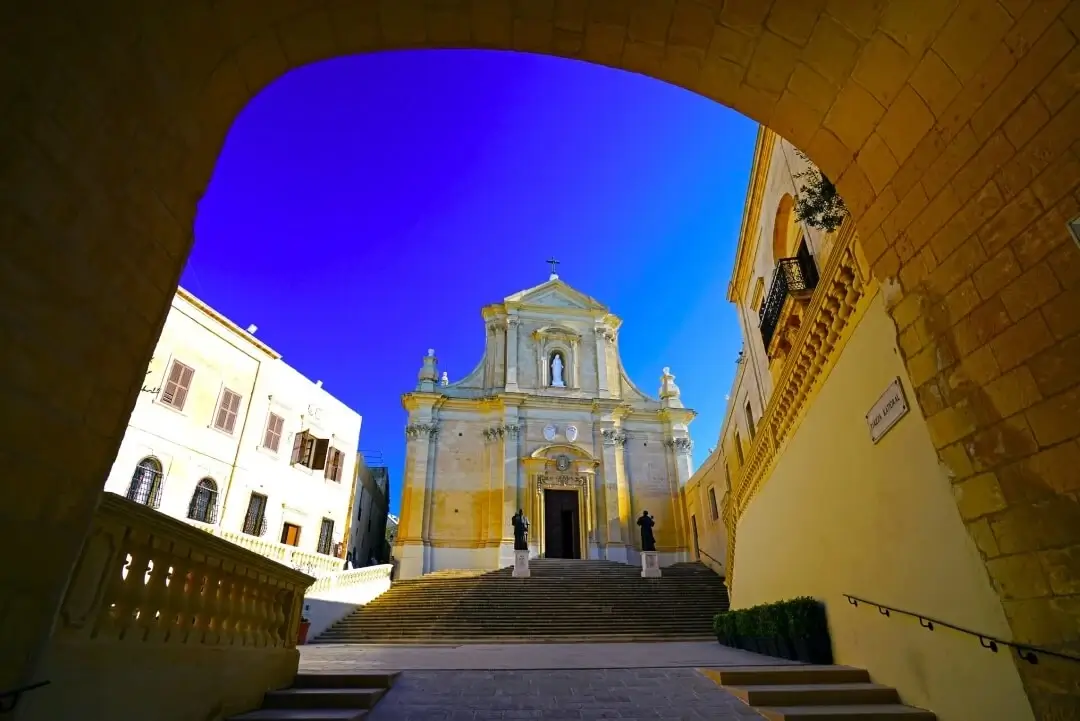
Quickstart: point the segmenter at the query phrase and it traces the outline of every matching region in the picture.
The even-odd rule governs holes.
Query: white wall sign
[[[897,376],[866,414],[866,420],[872,442],[877,443],[909,410],[901,380]]]

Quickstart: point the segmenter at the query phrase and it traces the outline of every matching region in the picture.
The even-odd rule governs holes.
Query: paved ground
[[[301,672],[344,672],[362,670],[402,670],[394,687],[367,717],[367,721],[470,721],[539,719],[588,721],[594,719],[682,719],[686,721],[731,721],[762,718],[694,669],[698,667],[778,664],[780,660],[704,642],[700,643],[515,644],[432,646],[307,645],[301,647]]]
[[[300,668],[302,672],[366,670],[422,670],[631,669],[684,668],[785,663],[777,659],[725,647],[713,642],[678,642],[672,643],[501,644],[448,646],[352,645],[305,645],[300,647]]]
[[[402,674],[393,688],[365,718],[369,721],[470,721],[538,719],[550,720],[635,719],[682,719],[686,721],[728,721],[762,719],[759,715],[691,668],[679,669],[647,669],[583,670],[409,671]]]

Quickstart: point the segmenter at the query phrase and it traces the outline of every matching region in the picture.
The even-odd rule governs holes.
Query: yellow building
[[[424,359],[416,390],[402,396],[408,414],[406,463],[400,528],[394,552],[403,579],[443,569],[495,569],[513,564],[512,516],[520,507],[531,521],[530,550],[534,556],[612,560],[640,564],[640,536],[636,521],[645,509],[655,518],[656,548],[661,566],[688,559],[689,544],[680,488],[692,474],[689,425],[695,414],[683,406],[674,378],[665,367],[657,400],[645,395],[627,377],[619,356],[617,335],[621,322],[606,306],[568,286],[553,273],[548,281],[483,309],[487,343],[482,361],[462,380],[451,384],[439,370],[433,349]]]
[[[728,469],[731,489],[720,508],[721,521],[700,528],[712,535],[701,546],[726,551],[724,566],[735,609],[809,594],[826,603],[837,662],[867,668],[877,682],[897,687],[907,703],[933,710],[942,721],[1021,721],[1034,717],[1011,654],[989,652],[976,637],[940,627],[929,633],[924,619],[937,619],[993,637],[1012,638],[1004,609],[964,521],[986,512],[989,496],[952,485],[953,470],[940,462],[919,405],[933,401],[916,397],[889,309],[899,288],[871,277],[850,218],[834,233],[824,233],[796,220],[793,203],[806,179],[795,177],[809,167],[788,143],[764,128],[759,133],[729,299],[737,306],[745,347],[716,456],[688,485],[687,509],[700,516],[704,489],[725,489]],[[874,604],[916,614],[879,613]]]
[[[343,569],[341,549],[350,515],[350,499],[362,417],[285,363],[277,353],[181,288],[176,294],[121,445],[104,489],[158,510],[273,559],[315,575]]]

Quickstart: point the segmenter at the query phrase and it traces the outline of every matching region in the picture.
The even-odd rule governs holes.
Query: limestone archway
[[[789,194],[785,193],[781,198],[777,206],[774,220],[772,250],[774,264],[782,258],[794,256],[796,242],[798,238],[798,227],[794,220],[794,198]]]
[[[544,53],[622,68],[675,84],[723,103],[770,127],[796,144],[835,182],[858,223],[863,253],[886,288],[907,364],[943,464],[953,472],[961,512],[995,579],[1009,568],[1039,567],[1052,551],[1059,584],[1045,590],[1041,575],[1011,575],[1000,593],[1018,639],[1075,638],[1075,619],[1053,598],[1080,584],[1080,512],[1074,476],[1080,397],[1075,306],[1080,288],[1080,257],[1064,229],[1080,210],[1078,145],[1080,106],[1075,77],[1080,1],[896,0],[313,0],[78,4],[46,1],[4,4],[0,10],[3,106],[0,225],[5,240],[0,275],[6,311],[0,330],[0,387],[5,441],[3,587],[13,594],[0,619],[5,646],[0,689],[27,676],[39,656],[142,380],[191,243],[196,207],[233,118],[257,92],[293,67],[344,54],[408,48],[486,48]]]

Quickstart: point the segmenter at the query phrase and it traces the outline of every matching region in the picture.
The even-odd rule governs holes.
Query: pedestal
[[[530,576],[529,565],[529,552],[525,550],[515,550],[514,555],[514,566],[512,574],[513,577],[526,578]]]
[[[661,577],[661,571],[658,560],[658,552],[652,551],[644,551],[640,553],[642,568],[641,576],[644,578],[657,578]]]

